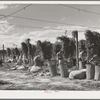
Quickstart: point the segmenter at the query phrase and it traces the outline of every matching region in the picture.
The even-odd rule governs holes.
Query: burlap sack
[[[39,71],[40,69],[41,71],[41,67],[35,66],[31,66],[29,70],[31,71],[29,72],[34,72],[34,73]]]
[[[85,79],[86,77],[86,69],[81,69],[83,70],[79,70],[71,71],[69,74],[69,79]]]

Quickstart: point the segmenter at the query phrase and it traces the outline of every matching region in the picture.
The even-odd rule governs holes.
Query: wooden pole
[[[31,64],[31,60],[30,49],[30,39],[27,40],[28,52],[28,56],[29,64]]]
[[[87,46],[87,63],[89,63],[89,46]],[[87,44],[89,44],[88,42]]]
[[[30,63],[30,50],[29,43],[27,44],[28,48],[28,55],[29,65]]]
[[[3,63],[4,61],[4,43],[3,45]]]
[[[76,39],[76,66],[79,70],[79,56],[78,43],[78,31],[76,30],[72,32],[73,37]]]
[[[78,69],[79,67],[79,56],[78,43],[78,31],[76,34],[76,60],[77,64],[76,65]]]

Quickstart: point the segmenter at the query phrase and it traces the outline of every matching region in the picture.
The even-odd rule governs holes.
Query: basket
[[[89,79],[94,79],[95,71],[95,65],[91,64],[86,64],[86,78]]]
[[[100,66],[99,65],[95,65],[95,75],[94,79],[96,80],[100,80]]]
[[[49,67],[50,75],[52,76],[56,76],[57,74],[57,61],[56,60],[52,60],[50,61],[49,62]]]
[[[61,60],[60,64],[59,65],[60,73],[62,77],[67,77],[68,75],[68,69],[66,60]]]

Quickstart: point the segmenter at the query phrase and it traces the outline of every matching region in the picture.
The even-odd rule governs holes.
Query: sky
[[[79,38],[79,40],[84,39],[85,39],[84,34],[85,30],[90,29],[90,30],[100,32],[100,29],[98,28],[89,28],[92,27],[99,27],[100,25],[100,15],[98,15],[90,13],[75,9],[66,6],[62,6],[57,4],[33,4],[30,6],[8,17],[2,18],[3,16],[1,15],[8,15],[28,5],[29,4],[0,4],[0,48],[1,50],[3,43],[5,46],[5,48],[10,47],[14,47],[16,44],[19,48],[22,41],[23,43],[25,40],[25,39],[29,38],[31,39],[31,43],[35,44],[37,40],[45,41],[43,40],[51,41],[53,44],[56,40],[56,37],[60,36],[65,35],[65,31],[67,30],[67,33],[68,37],[69,37],[73,36],[71,34],[73,30],[78,30]],[[100,5],[73,5],[65,4],[72,7],[74,7],[90,11],[97,13],[99,13],[100,11]],[[17,16],[26,18],[44,20],[50,21],[54,22],[65,23],[67,24],[62,24],[46,22],[39,21],[33,20],[29,20],[17,18],[16,18],[12,16]],[[69,25],[69,24],[73,24],[74,25]],[[42,28],[37,28],[40,27]]]

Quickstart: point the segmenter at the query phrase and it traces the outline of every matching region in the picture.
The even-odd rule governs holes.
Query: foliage
[[[21,43],[22,48],[22,52],[27,58],[28,52],[28,48],[26,43],[24,42]]]
[[[13,48],[11,48],[11,55],[14,56],[15,54],[15,49]]]
[[[30,43],[30,39],[29,38],[25,40],[27,41],[21,43],[21,49],[19,52],[19,49],[17,48],[12,48],[14,49],[8,48],[7,49],[8,56],[10,56],[12,52],[13,55],[18,55],[22,54],[20,52],[22,50],[22,52],[27,58],[29,54],[30,55],[33,57],[39,54],[40,55],[41,53],[43,57],[45,60],[49,60],[53,57],[51,56],[54,56],[62,49],[64,53],[65,58],[75,57],[76,45],[76,41],[74,40],[79,38],[77,38],[78,36],[78,30],[77,32],[76,30],[72,32],[72,34],[74,38],[70,38],[66,36],[61,36],[56,38],[62,42],[57,42],[53,44],[48,41],[43,41],[43,42],[39,40],[38,40],[36,45],[34,45]],[[84,34],[85,34],[85,36],[86,40],[80,40],[78,43],[79,49],[80,51],[87,50],[89,54],[89,55],[93,55],[97,54],[100,58],[100,34],[97,32],[93,31],[93,32],[89,30],[86,30]]]
[[[53,44],[53,54],[55,55],[60,51],[62,46],[60,42],[57,42]]]
[[[75,49],[75,43],[74,39],[64,36],[60,36],[62,37],[58,37],[56,38],[62,41],[62,49],[64,53],[65,58],[69,58],[69,57],[74,55]]]
[[[86,40],[81,40],[77,43],[79,44],[79,51],[83,51],[86,50]]]
[[[50,60],[52,57],[52,44],[48,41],[42,41],[44,42],[38,41],[38,44],[41,48],[41,52],[42,50],[44,60]]]
[[[76,47],[75,44],[75,40],[72,38],[70,38],[70,46],[69,44],[70,52],[70,56],[74,56],[75,54]]]
[[[85,33],[86,40],[87,44],[86,42],[87,45],[86,45],[88,49],[89,47],[89,51],[92,55],[97,54],[98,54],[98,52],[100,48],[100,34],[97,32],[92,32],[89,30],[88,29]]]
[[[26,44],[30,44],[31,39],[29,38],[28,37],[25,41]]]
[[[9,48],[7,48],[7,56],[10,57],[11,53],[11,49]]]
[[[29,44],[29,49],[30,47],[29,51],[30,50],[29,52],[32,57],[36,56],[35,55],[36,50],[36,46],[31,44]]]
[[[13,50],[15,50],[15,55],[19,56],[20,54],[20,52],[17,47]]]

